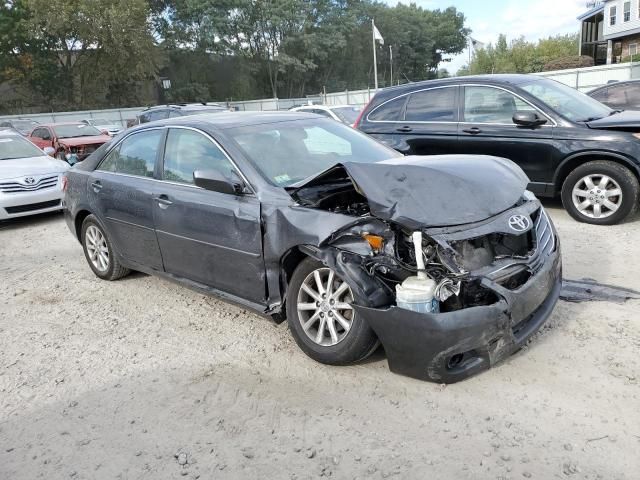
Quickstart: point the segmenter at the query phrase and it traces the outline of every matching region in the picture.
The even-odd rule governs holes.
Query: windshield
[[[14,128],[20,132],[23,133],[30,133],[32,129],[36,127],[39,123],[35,121],[25,120],[15,120],[11,122]]]
[[[338,163],[347,162],[373,163],[402,155],[369,137],[351,128],[329,119],[310,119],[248,126],[229,129],[225,131],[239,146],[249,159],[268,181],[277,186],[286,187],[317,174]]]
[[[28,140],[18,136],[0,136],[0,160],[9,160],[22,158],[37,157],[46,155],[41,150]]]
[[[525,84],[520,85],[521,88],[540,100],[555,110],[561,115],[570,120],[578,122],[590,121],[602,118],[611,115],[615,111],[594,99],[570,87],[555,81],[545,79],[541,79]]]
[[[347,124],[352,125],[355,123],[362,109],[360,107],[350,106],[345,107],[335,107],[331,109],[340,119],[342,121]]]
[[[92,126],[84,124],[71,124],[67,125],[58,125],[54,126],[55,134],[57,138],[71,138],[87,136],[99,136],[103,134],[100,131]]]

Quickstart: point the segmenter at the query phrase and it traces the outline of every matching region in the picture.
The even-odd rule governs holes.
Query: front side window
[[[631,7],[631,3],[628,1],[624,3],[623,14],[623,18],[624,22],[626,22],[630,21]]]
[[[373,163],[401,156],[398,152],[383,145],[370,137],[339,122],[320,118],[306,120],[286,121],[268,124],[231,128],[224,131],[240,148],[248,159],[263,176],[267,180],[275,186],[288,187],[309,177],[316,175],[338,163],[347,162]]]
[[[184,129],[171,129],[168,134],[164,157],[163,178],[165,180],[181,183],[194,184],[193,173],[197,170],[216,170],[228,178],[231,177],[234,167],[221,149],[207,137],[196,131]]]
[[[610,9],[610,25],[613,26],[616,24],[617,11],[617,7],[616,6],[612,6]]]
[[[464,122],[476,123],[512,124],[514,114],[519,111],[531,111],[538,112],[535,108],[511,93],[500,89],[489,87],[465,87]]]
[[[150,178],[154,176],[155,163],[163,133],[161,130],[153,130],[144,132],[136,133],[128,137],[102,161],[98,169],[104,171],[115,172],[130,175]]]
[[[440,88],[412,93],[409,98],[406,109],[405,121],[431,121],[435,122],[452,121],[456,121],[456,91],[457,87],[450,87],[448,88]]]
[[[376,108],[376,109],[367,116],[368,120],[373,121],[396,121],[401,120],[401,115],[403,111],[407,98],[406,96],[402,96],[384,103]]]

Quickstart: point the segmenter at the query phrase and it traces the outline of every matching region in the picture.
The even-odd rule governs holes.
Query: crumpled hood
[[[12,160],[0,160],[0,180],[6,179],[10,179],[28,176],[34,176],[64,172],[70,167],[67,163],[45,155],[37,157],[23,158]]]
[[[107,142],[111,140],[111,137],[105,134],[98,136],[90,136],[67,138],[62,138],[58,139],[58,142],[63,145],[70,147],[75,147],[85,145],[102,144]]]
[[[640,131],[640,111],[635,111],[627,110],[597,120],[591,121],[586,123],[589,128],[596,129],[628,128],[637,126]]]
[[[514,206],[523,195],[529,182],[528,177],[516,164],[506,159],[488,156],[472,155],[444,155],[440,156],[415,156],[399,157],[376,163],[362,163],[348,162],[337,165],[310,180],[296,186],[298,190],[327,182],[340,177],[339,169],[343,169],[361,194],[367,199],[372,215],[384,220],[392,221],[411,229],[428,227],[451,226],[481,221],[498,214]]]

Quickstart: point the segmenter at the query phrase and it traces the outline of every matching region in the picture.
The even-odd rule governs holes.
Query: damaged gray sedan
[[[536,197],[525,189],[529,180],[520,168],[506,159],[476,156],[404,157],[363,134],[330,120],[299,113],[225,113],[165,120],[128,130],[68,172],[65,184],[66,219],[70,229],[82,244],[89,267],[103,280],[117,280],[133,270],[159,275],[274,317],[277,322],[286,319],[297,343],[308,356],[322,363],[340,365],[361,361],[382,344],[392,371],[415,378],[444,383],[456,382],[486,369],[517,350],[539,329],[554,309],[561,283],[560,245],[552,223]]]

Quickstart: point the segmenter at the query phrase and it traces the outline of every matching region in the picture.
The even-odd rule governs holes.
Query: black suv
[[[196,103],[194,104],[179,104],[151,107],[143,111],[137,118],[135,124],[141,124],[163,119],[186,116],[213,113],[226,111],[227,109],[218,104]]]
[[[634,211],[638,202],[640,167],[640,112],[614,110],[566,85],[541,77],[529,75],[494,75],[462,77],[408,84],[379,91],[362,113],[356,127],[405,154],[418,155],[447,154],[485,154],[511,159],[521,167],[530,178],[529,189],[537,195],[551,197],[561,195],[565,209],[578,221],[601,225],[617,224]]]

